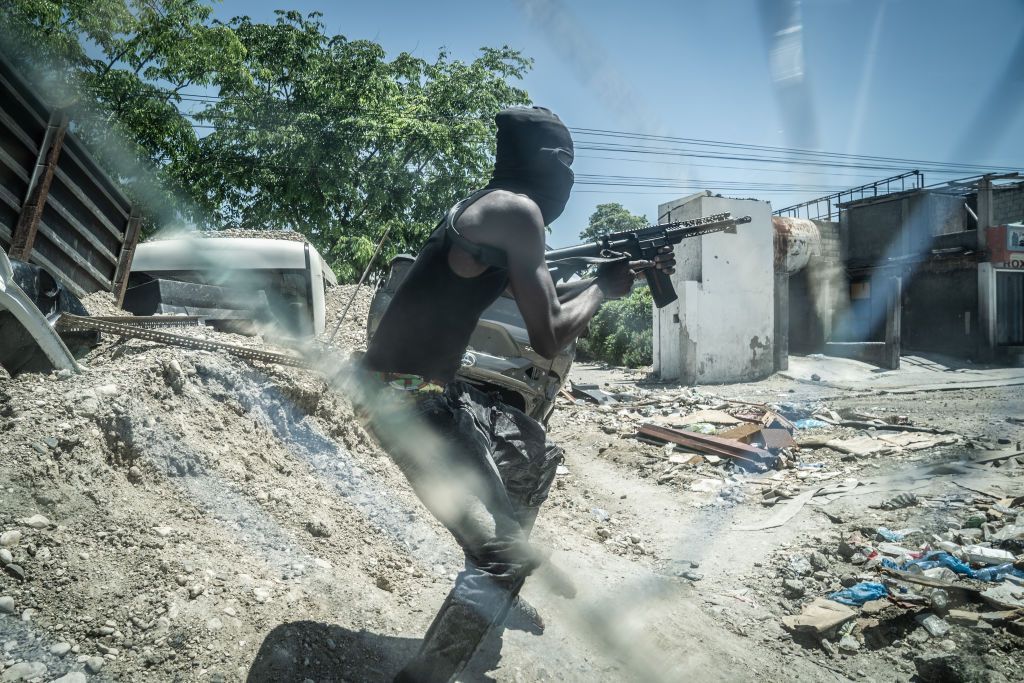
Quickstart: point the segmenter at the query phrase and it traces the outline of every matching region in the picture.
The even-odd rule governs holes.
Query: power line
[[[675,147],[625,144],[582,140],[576,148],[591,151],[604,151],[623,154],[671,156],[766,163],[843,169],[884,171],[903,170],[911,166],[934,173],[962,175],[978,171],[1018,171],[1018,167],[935,161],[871,155],[862,155],[696,138],[690,138],[585,127],[569,127],[575,134],[602,139],[607,138],[694,145],[727,152],[712,153],[707,149],[690,149]],[[172,98],[204,104],[232,103],[255,104],[266,97],[261,95],[252,99],[236,95],[216,95],[197,93],[183,93],[151,87],[151,93],[129,93],[130,97],[157,97],[158,92]],[[404,121],[481,123],[485,119],[453,114],[437,114],[432,117],[418,116],[399,118]],[[366,108],[349,113],[355,118],[374,114],[395,115],[394,109],[376,111]],[[200,112],[211,120],[217,117],[226,118],[224,112]],[[739,155],[736,151],[752,153],[765,152],[776,156],[755,155],[751,156]],[[301,109],[295,110],[291,103],[281,102],[287,108],[291,106],[293,113],[316,113]],[[214,129],[218,127],[205,124],[192,124],[195,128]],[[184,112],[179,109],[180,114],[194,119],[198,114],[194,112]],[[361,123],[358,118],[351,121],[335,121],[331,123]]]

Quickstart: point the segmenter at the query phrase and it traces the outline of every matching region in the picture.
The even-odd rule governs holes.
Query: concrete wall
[[[823,351],[825,343],[831,339],[833,318],[837,311],[845,311],[848,306],[848,280],[843,264],[838,222],[814,221],[820,236],[820,252],[812,257],[804,269],[791,275],[789,279],[789,319],[788,323],[790,351],[797,353],[813,353]]]
[[[993,190],[992,205],[992,225],[998,225],[1007,223],[1018,222],[1024,220],[1024,183],[1010,186],[997,187]]]
[[[961,356],[973,356],[981,340],[979,336],[977,267],[969,264],[943,266],[937,263],[925,265],[907,279],[903,294],[903,329],[902,340],[904,348],[910,351],[926,351],[946,353]]]
[[[773,232],[770,203],[700,195],[660,205],[658,212],[664,222],[697,218],[729,211],[735,216],[752,216],[751,224],[739,226],[737,234],[721,233],[683,241],[676,249],[678,267],[673,279],[680,300],[655,312],[654,339],[654,368],[659,377],[689,384],[724,383],[755,380],[773,373],[774,304]]]
[[[849,205],[842,213],[841,228],[845,257],[851,265],[875,265],[888,259],[928,252],[934,245],[934,237],[974,230],[974,224],[964,207],[966,200],[963,196],[923,191],[913,191],[876,200],[867,200]]]

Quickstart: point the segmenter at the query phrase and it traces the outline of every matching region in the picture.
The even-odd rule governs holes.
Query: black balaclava
[[[494,171],[486,189],[503,189],[527,195],[537,204],[548,226],[563,212],[569,197],[574,178],[571,166],[574,156],[573,142],[568,130],[558,117],[549,110],[541,107],[513,107],[496,114],[497,132],[497,147]]]

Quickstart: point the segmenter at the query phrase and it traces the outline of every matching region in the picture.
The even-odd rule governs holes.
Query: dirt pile
[[[359,427],[344,399],[330,392],[313,372],[240,361],[223,355],[108,337],[82,361],[88,370],[77,376],[27,374],[0,384],[0,488],[0,562],[4,567],[0,588],[5,666],[44,671],[46,680],[77,670],[121,680],[244,679],[269,629],[299,618],[370,628],[385,616],[388,623],[405,622],[413,594],[437,582],[439,592],[458,568],[456,547],[420,508],[396,469]],[[255,347],[261,340],[196,328],[175,328],[175,332]],[[364,319],[351,318],[342,338],[355,347]],[[111,303],[93,295],[86,302],[96,314],[117,314]],[[381,594],[402,594],[395,602],[380,601]]]

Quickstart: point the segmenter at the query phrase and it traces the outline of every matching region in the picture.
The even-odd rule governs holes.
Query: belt
[[[370,376],[376,380],[392,388],[408,392],[441,393],[445,389],[444,385],[428,380],[418,375],[406,373],[371,371]]]

